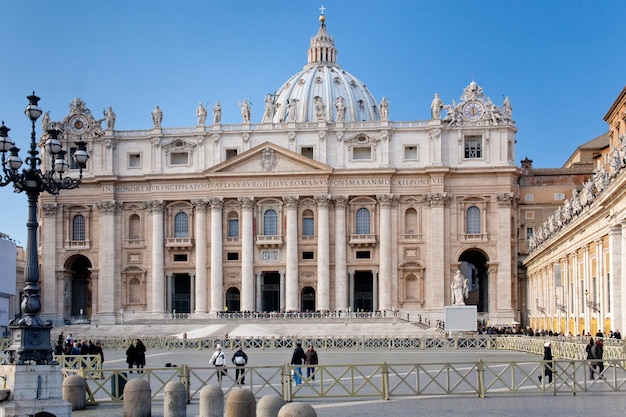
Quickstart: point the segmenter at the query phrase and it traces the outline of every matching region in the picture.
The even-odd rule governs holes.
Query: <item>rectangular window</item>
[[[372,149],[371,145],[366,147],[355,147],[352,149],[353,153],[352,152],[353,160],[371,160],[372,158]]]
[[[302,219],[303,223],[302,235],[305,236],[313,236],[314,234],[314,218],[312,217],[305,217]]]
[[[525,213],[525,219],[529,219],[530,220],[534,219],[534,211],[529,211]]]
[[[527,227],[526,230],[526,239],[528,240],[532,238],[534,234],[534,231],[532,227]]]
[[[189,156],[188,152],[172,152],[170,155],[170,161],[171,165],[188,165],[189,163]]]
[[[188,258],[187,254],[174,254],[173,257],[173,261],[176,262],[187,262]]]
[[[530,202],[534,201],[534,195],[532,194],[525,194],[524,199],[525,201]]]
[[[464,143],[464,154],[466,159],[477,159],[482,158],[482,136],[466,136]]]
[[[314,252],[312,251],[303,251],[302,254],[302,259],[305,260],[313,260],[314,258]]]
[[[300,151],[301,155],[311,159],[314,159],[313,152],[313,147],[302,147]]]
[[[554,200],[556,201],[560,201],[565,199],[565,194],[563,193],[554,193]]]
[[[356,259],[370,259],[371,255],[370,251],[356,251]]]
[[[129,154],[128,157],[128,167],[131,168],[140,168],[141,166],[141,155],[139,154]]]
[[[75,151],[78,149],[75,147],[70,147],[69,166],[70,169],[78,169],[80,168],[79,164],[75,161],[74,156],[73,158]]]
[[[230,261],[238,261],[239,259],[239,253],[237,252],[228,252],[227,255],[227,260]]]
[[[228,222],[228,237],[239,237],[239,223],[238,219],[229,219]]]
[[[413,146],[405,146],[404,149],[404,160],[407,161],[415,161],[418,159],[417,146],[411,145]]]
[[[236,149],[226,149],[225,152],[226,152],[226,156],[225,159],[228,160],[233,158],[237,156],[238,152],[238,150]]]

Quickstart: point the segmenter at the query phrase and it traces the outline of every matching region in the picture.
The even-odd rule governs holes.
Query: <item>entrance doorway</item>
[[[280,274],[277,272],[264,272],[262,277],[261,294],[262,310],[267,312],[280,311]]]
[[[232,287],[227,290],[226,295],[226,306],[227,312],[240,312],[240,291],[236,288]]]
[[[371,271],[355,271],[354,280],[354,311],[362,311],[369,312],[373,311],[374,302],[373,297],[373,275]]]
[[[172,280],[172,304],[171,306],[172,312],[181,313],[191,313],[191,279],[189,274],[174,274]]]
[[[70,316],[81,320],[90,318],[92,313],[92,282],[89,270],[91,263],[85,256],[79,256],[70,260],[69,268],[72,272],[71,279],[71,299],[67,294],[65,300]]]
[[[488,261],[487,257],[482,252],[475,250],[468,250],[459,257],[460,264],[459,268],[468,280],[468,297],[465,302],[468,305],[476,305],[478,312],[486,313],[489,312],[489,281],[487,265]]]
[[[301,311],[306,312],[314,312],[316,308],[316,302],[315,291],[312,287],[308,286],[302,289],[301,296]]]

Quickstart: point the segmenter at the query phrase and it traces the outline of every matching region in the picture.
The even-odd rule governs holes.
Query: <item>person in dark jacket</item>
[[[315,367],[310,365],[316,365],[319,363],[318,359],[318,355],[312,345],[309,345],[307,350],[305,354],[305,365],[307,365],[307,379],[314,381],[315,379]]]
[[[244,368],[248,361],[248,358],[245,352],[243,351],[240,345],[232,357],[232,362],[235,366],[235,379],[238,384],[245,384],[245,373]]]
[[[144,344],[143,344],[141,340],[137,339],[135,344],[136,354],[136,358],[135,363],[137,368],[139,369],[143,369],[145,365],[146,361],[145,356],[146,348]],[[140,372],[144,372],[142,371],[137,371]]]
[[[547,341],[544,345],[544,351],[543,360],[545,361],[544,374],[548,379],[548,383],[552,383],[553,366],[554,366],[551,347],[551,343]],[[539,375],[539,381],[542,382],[542,375]]]
[[[597,339],[595,345],[592,349],[592,352],[594,364],[594,368],[597,368],[597,374],[599,378],[604,378],[603,373],[604,369],[603,356],[603,343],[602,339]]]
[[[302,374],[301,365],[306,361],[306,356],[301,343],[297,341],[293,354],[292,353],[291,365],[296,365],[293,369],[293,373],[295,385],[299,385],[302,384]]]
[[[136,350],[135,346],[133,342],[132,341],[126,351],[126,361],[128,365],[131,374],[136,361]]]
[[[595,363],[593,360],[593,355],[592,350],[595,345],[595,343],[593,337],[590,337],[589,341],[585,348],[586,352],[586,358],[589,362],[588,361],[589,371],[589,376],[590,380],[593,380],[594,378]]]

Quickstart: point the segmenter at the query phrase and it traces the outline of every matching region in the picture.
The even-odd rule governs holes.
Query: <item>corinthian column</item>
[[[206,293],[207,291],[207,246],[206,220],[206,207],[209,201],[202,199],[191,201],[195,208],[195,231],[194,233],[196,242],[195,249],[195,256],[196,260],[195,269],[195,278],[194,295],[195,313],[207,313]]]
[[[314,196],[317,203],[318,222],[317,239],[317,303],[316,310],[330,310],[330,270],[329,247],[329,216],[328,207],[330,200],[329,195]]]
[[[58,210],[57,204],[41,204],[40,206],[46,219],[42,223],[42,229],[41,240],[44,250],[42,251],[40,272],[42,285],[42,304],[43,308],[40,316],[44,321],[49,319],[55,322],[63,323],[63,319],[70,319],[69,314],[66,318],[63,315],[65,307],[65,284],[62,273],[60,279],[57,279],[56,264],[56,255],[59,248],[56,247],[57,228],[56,227],[57,223],[56,218]]]
[[[100,323],[107,324],[115,324],[115,302],[121,298],[121,294],[115,294],[120,291],[119,285],[112,285],[109,279],[119,276],[119,266],[116,250],[117,247],[115,214],[120,210],[121,204],[114,201],[98,201],[97,206],[100,211],[101,223],[100,238],[102,242],[106,242],[109,244],[101,245],[100,252],[100,256],[103,261],[100,267],[100,274],[103,279],[98,280],[98,295],[96,303],[96,312]]]
[[[377,196],[380,206],[380,243],[379,264],[380,268],[379,273],[379,287],[378,309],[383,311],[392,309],[391,288],[392,284],[391,275],[391,261],[392,257],[391,244],[391,206],[393,199],[393,195],[387,194]]]
[[[335,236],[334,240],[335,246],[335,309],[345,311],[350,305],[348,302],[348,279],[346,263],[346,215],[345,211],[347,200],[347,196],[334,196],[335,216]]]
[[[152,312],[158,314],[165,314],[165,294],[164,289],[165,285],[164,278],[164,236],[163,213],[164,203],[161,201],[153,201],[148,204],[148,209],[152,214],[152,277],[151,281],[152,291]]]
[[[283,199],[285,203],[286,213],[286,261],[285,294],[285,310],[299,310],[298,301],[298,243],[297,220],[297,214],[298,196],[285,196]]]
[[[222,210],[223,202],[222,198],[212,198],[209,202],[211,209],[211,297],[210,311],[216,313],[222,310],[223,304],[223,299],[222,290],[223,284],[222,243]]]
[[[241,225],[242,272],[241,311],[255,311],[255,295],[253,260],[254,249],[253,222],[253,212],[254,202],[253,198],[247,197],[238,198],[242,208]]]

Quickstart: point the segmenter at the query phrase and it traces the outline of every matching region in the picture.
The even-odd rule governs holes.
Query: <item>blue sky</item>
[[[199,102],[223,104],[223,123],[240,123],[238,102],[247,97],[252,103],[252,122],[261,122],[264,95],[278,89],[289,77],[304,67],[310,38],[318,31],[319,6],[326,6],[327,30],[334,37],[341,66],[366,84],[378,101],[384,96],[389,99],[391,121],[428,120],[433,95],[438,92],[444,102],[458,101],[464,87],[474,79],[497,106],[509,95],[518,129],[516,161],[529,157],[536,167],[560,167],[577,146],[609,130],[602,118],[626,83],[626,32],[623,28],[626,15],[626,1],[531,0],[503,1],[342,0],[314,1],[307,0],[237,1],[179,0],[31,1],[6,0],[2,6],[0,118],[11,128],[10,136],[23,149],[28,147],[30,124],[23,114],[27,95],[34,90],[41,98],[40,106],[56,121],[66,116],[72,99],[79,96],[98,118],[105,107],[112,106],[117,115],[116,129],[150,129],[152,108],[157,104],[163,109],[163,127],[191,126],[196,124],[195,109]],[[26,195],[14,195],[11,187],[0,188],[1,231],[26,245]]]

